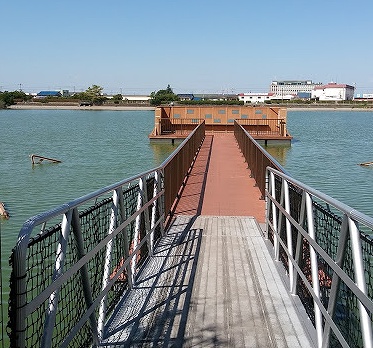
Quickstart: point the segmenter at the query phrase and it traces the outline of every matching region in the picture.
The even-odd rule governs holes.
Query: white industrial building
[[[290,100],[295,98],[295,95],[289,94],[277,95],[274,93],[253,93],[249,92],[251,93],[242,93],[238,94],[238,100],[244,102],[244,104],[251,104],[264,103],[267,101],[276,101],[280,100],[283,101]]]
[[[318,86],[311,92],[311,98],[316,99],[322,101],[333,101],[354,100],[354,95],[355,87],[345,84],[338,84],[333,82],[326,85]]]
[[[322,85],[322,83],[315,83],[311,80],[285,80],[283,81],[272,81],[270,87],[270,92],[275,94],[279,96],[286,95],[297,95],[300,93],[310,93],[317,87]]]
[[[149,103],[151,98],[150,97],[149,95],[123,95],[122,99],[128,103],[131,104],[147,104]]]
[[[264,103],[265,101],[269,101],[273,95],[273,93],[242,93],[238,94],[238,100],[244,102],[244,104],[249,104],[249,103],[253,104],[260,103]]]

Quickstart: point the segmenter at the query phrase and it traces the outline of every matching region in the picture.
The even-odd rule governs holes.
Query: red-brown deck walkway
[[[254,216],[259,223],[264,222],[265,216],[265,202],[261,197],[260,189],[255,185],[255,180],[250,177],[250,171],[240,150],[236,141],[233,133],[218,133],[214,135],[207,135],[188,179],[180,200],[175,211],[175,215],[203,215],[226,216]]]
[[[316,347],[314,331],[298,298],[291,296],[269,251],[258,223],[264,221],[265,205],[237,145],[233,133],[222,133],[206,137],[187,181],[170,227],[157,245],[152,256],[140,274],[133,289],[123,297],[119,310],[110,321],[105,331],[105,339],[100,347],[214,347],[311,348]]]

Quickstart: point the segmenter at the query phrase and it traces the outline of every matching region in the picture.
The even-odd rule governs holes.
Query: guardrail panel
[[[135,274],[147,258],[152,247],[164,232],[165,206],[168,214],[192,162],[204,137],[204,124],[201,124],[161,166],[102,189],[45,213],[36,216],[26,221],[20,232],[18,241],[11,255],[12,270],[9,315],[10,338],[12,346],[23,347],[35,346],[46,347],[88,346],[97,344],[107,317],[114,309],[118,300],[135,279]]]
[[[276,247],[276,237],[280,243],[279,257],[288,270],[291,266],[295,271],[295,293],[299,296],[310,318],[316,327],[320,347],[370,347],[372,343],[373,284],[371,270],[373,255],[373,219],[364,215],[341,203],[297,181],[284,173],[268,167],[268,179],[267,199],[268,235]],[[289,250],[287,228],[287,224],[291,224],[293,250]],[[288,184],[289,193],[290,213],[283,195]],[[365,234],[362,230],[371,232],[370,236]],[[290,288],[294,281],[289,279]],[[295,246],[295,257],[292,257]]]

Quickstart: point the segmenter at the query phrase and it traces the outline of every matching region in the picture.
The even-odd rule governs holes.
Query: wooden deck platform
[[[193,168],[187,180],[187,183],[177,207],[175,214],[178,215],[182,214],[193,215],[195,214],[225,216],[253,216],[261,223],[265,221],[265,202],[261,197],[260,191],[256,184],[254,179],[250,177],[250,171],[245,160],[238,147],[233,133],[221,133],[213,136],[207,135]]]
[[[232,135],[226,134],[206,138],[176,210],[176,216],[168,232],[157,246],[153,256],[141,271],[133,290],[125,294],[115,314],[108,323],[104,334],[105,338],[100,346],[107,347],[303,347],[316,347],[315,333],[297,297],[289,295],[282,277],[281,266],[274,262],[262,234],[259,223],[264,221],[264,201],[260,200],[259,191],[249,176],[249,172]]]

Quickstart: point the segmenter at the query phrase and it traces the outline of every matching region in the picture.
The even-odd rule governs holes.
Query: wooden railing
[[[197,118],[193,119],[187,118],[161,118],[160,123],[161,135],[188,135],[201,123],[205,122],[205,126],[206,132],[234,132],[234,123],[235,121],[241,125],[250,134],[255,137],[260,136],[286,136],[285,123],[280,119],[232,119],[227,123],[214,122],[214,120],[206,120]]]
[[[200,147],[205,136],[205,124],[203,121],[179,146],[178,151],[176,151],[160,166],[164,168],[164,181],[165,197],[164,208],[166,219],[166,226],[167,224],[167,218],[169,219],[172,217],[174,206],[179,196],[179,191],[182,187],[193,162],[197,155],[199,147]]]
[[[251,175],[255,180],[261,192],[263,199],[265,195],[266,179],[266,170],[267,166],[274,168],[284,173],[286,173],[285,169],[266,151],[260,146],[244,127],[237,122],[235,122],[234,127],[234,133],[240,148],[251,172]]]

